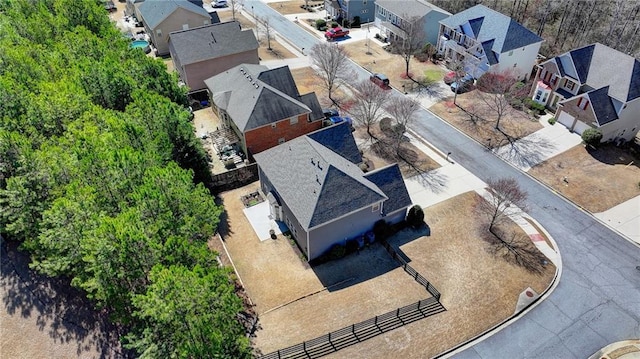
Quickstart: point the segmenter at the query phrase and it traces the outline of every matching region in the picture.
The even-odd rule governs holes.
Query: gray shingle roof
[[[146,0],[140,5],[139,10],[144,22],[146,23],[149,28],[154,29],[166,18],[179,8],[182,8],[188,11],[210,18],[209,13],[202,7],[200,7],[186,0]]]
[[[307,230],[349,213],[388,199],[382,190],[369,180],[365,178],[358,166],[339,155],[308,136],[301,136],[290,141],[255,155],[256,161],[268,179],[276,189],[280,197],[291,210],[303,228]]]
[[[387,214],[391,213],[400,209],[406,209],[412,202],[409,194],[401,174],[400,167],[396,164],[394,164],[365,174],[366,178],[376,184],[389,198],[388,200],[384,202],[384,213]]]
[[[463,25],[468,24],[474,33],[475,39],[482,43],[489,40],[494,40],[493,49],[496,53],[503,53],[532,44],[543,41],[543,39],[520,24],[509,17],[493,10],[483,5],[477,5],[458,13],[440,21],[441,24],[460,32]],[[466,34],[470,36],[473,34]]]
[[[600,126],[618,119],[616,111],[611,98],[608,94],[609,88],[610,87],[606,86],[588,93],[587,94],[594,112],[596,116],[596,120]]]
[[[363,161],[349,125],[346,121],[341,123],[340,123],[309,134],[307,136],[312,139],[335,152],[344,158],[357,165]]]
[[[450,13],[428,2],[420,0],[376,0],[376,5],[377,5],[399,16],[405,16],[403,15],[422,17],[432,11],[436,11],[445,14],[449,15]]]
[[[599,43],[589,45],[568,52],[547,61],[555,61],[566,75],[579,81],[581,86],[593,89],[608,87],[608,95],[622,102],[627,102],[640,97],[640,61],[628,55]]]
[[[238,22],[228,22],[208,25],[170,33],[170,41],[173,45],[175,52],[180,64],[185,65],[245,52],[253,50],[257,51],[259,45],[252,30],[242,30]]]
[[[226,111],[240,130],[244,132],[288,118],[307,113],[312,113],[312,109],[301,101],[297,88],[290,73],[288,66],[272,70],[263,65],[242,64],[205,80],[206,85],[212,95],[212,99],[218,107]],[[274,87],[260,78],[266,79],[278,87]],[[296,94],[296,97],[290,97],[287,93]],[[261,76],[266,73],[271,73],[271,75]],[[281,76],[272,76],[277,73]]]

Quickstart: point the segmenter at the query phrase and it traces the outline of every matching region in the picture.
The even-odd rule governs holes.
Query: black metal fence
[[[446,311],[444,307],[435,296],[434,296],[364,321],[335,331],[319,337],[261,356],[260,359],[279,359],[310,358],[318,358],[340,350],[418,320]]]
[[[414,280],[426,288],[426,289],[436,300],[440,301],[441,294],[430,282],[407,263],[405,259],[398,255],[398,254],[391,246],[387,241],[382,241],[381,243],[387,251],[392,257],[394,259],[400,263],[405,271],[414,278]]]

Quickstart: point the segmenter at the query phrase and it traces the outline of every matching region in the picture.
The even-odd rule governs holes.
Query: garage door
[[[585,123],[581,121],[576,121],[576,123],[574,127],[574,132],[581,135],[586,129],[591,128],[591,126],[590,126]]]
[[[574,121],[574,117],[569,114],[565,112],[561,112],[559,116],[558,117],[557,121],[566,127],[570,129],[571,129],[572,126]]]

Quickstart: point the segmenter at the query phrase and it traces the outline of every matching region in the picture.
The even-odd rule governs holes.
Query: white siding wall
[[[632,140],[638,132],[640,128],[640,98],[627,104],[627,107],[621,111],[618,119],[601,127],[603,134],[603,142],[616,140],[616,138],[621,138],[627,141]]]
[[[520,78],[528,79],[535,64],[536,58],[540,50],[541,43],[537,43],[513,50],[513,54],[509,56],[510,51],[499,55],[499,64],[495,65],[491,68],[492,72],[514,71],[514,74]]]

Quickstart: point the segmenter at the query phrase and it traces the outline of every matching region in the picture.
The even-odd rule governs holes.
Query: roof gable
[[[291,72],[288,67],[280,67],[260,72],[258,79],[263,82],[288,95],[289,96],[295,98],[299,96],[299,93]]]
[[[172,55],[177,57],[180,64],[185,65],[245,52],[255,50],[257,57],[258,42],[252,30],[242,30],[239,23],[235,21],[208,25],[170,33],[170,38],[174,51]]]
[[[365,178],[366,178],[378,186],[389,198],[388,200],[384,202],[384,212],[387,214],[402,209],[406,209],[412,202],[404,181],[398,164],[394,164],[365,174]]]
[[[353,163],[358,164],[362,162],[362,158],[350,128],[346,121],[308,134],[307,136],[312,139]]]
[[[611,99],[608,94],[609,90],[609,86],[607,86],[602,88],[592,91],[587,94],[598,123],[601,126],[608,123],[618,119],[618,117],[613,103]]]
[[[400,17],[407,16],[422,18],[432,11],[450,15],[450,13],[426,1],[418,0],[376,0],[376,5],[383,8]]]
[[[491,9],[483,5],[477,5],[440,21],[441,24],[458,31],[468,25],[473,31],[475,35],[475,39],[481,43],[494,39],[492,50],[499,54],[504,53],[519,48],[543,41],[540,37],[509,17]]]
[[[586,83],[590,67],[594,49],[594,45],[592,45],[571,51],[570,50],[570,55],[574,65],[576,71],[576,75],[581,84]]]
[[[181,8],[190,12],[201,15],[209,19],[210,17],[209,13],[203,8],[194,4],[187,0],[146,0],[140,5],[139,10],[143,20],[150,29],[154,29],[168,17],[178,9]]]

